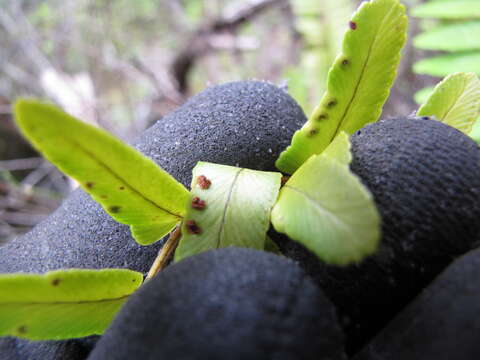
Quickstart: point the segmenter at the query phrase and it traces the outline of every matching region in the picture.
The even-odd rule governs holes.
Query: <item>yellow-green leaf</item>
[[[55,340],[82,337],[97,334],[102,334],[125,301],[142,283],[143,274],[125,269],[88,270],[72,269],[53,271],[42,275],[21,273],[0,275],[0,336],[15,336],[32,340]]]
[[[472,73],[457,73],[448,76],[437,85],[425,104],[421,106],[417,113],[418,116],[435,116],[436,119],[453,127],[467,134],[471,131],[474,123],[480,115],[480,80],[476,74]]]
[[[352,155],[350,150],[351,144],[349,140],[349,136],[342,130],[329,145],[322,154],[323,155],[338,161],[346,165],[349,165],[352,159]]]
[[[416,103],[420,105],[426,102],[434,90],[434,86],[430,86],[423,88],[415,93],[414,95],[414,99]]]
[[[411,14],[416,17],[427,18],[457,19],[467,19],[480,18],[480,2],[477,0],[451,0],[447,1],[431,1],[414,7]]]
[[[423,59],[417,62],[413,65],[413,69],[416,73],[429,75],[437,77],[443,77],[461,70],[464,72],[471,72],[480,74],[480,51],[459,52],[445,54]]]
[[[276,231],[287,234],[290,238],[301,243],[326,263],[338,265],[344,265],[354,262],[358,262],[376,251],[380,237],[380,218],[371,193],[349,169],[348,164],[342,163],[323,154],[313,156],[296,171],[281,190],[278,201],[272,210],[271,221]]]
[[[188,192],[183,186],[151,160],[106,132],[87,124],[63,112],[54,106],[29,100],[19,100],[15,106],[15,117],[18,125],[25,136],[42,154],[62,171],[77,180],[85,191],[89,193],[118,222],[130,225],[135,238],[139,243],[144,245],[152,243],[160,239],[180,222],[185,212],[185,205],[188,198]]]
[[[199,162],[193,170],[193,176],[190,203],[182,227],[182,237],[175,253],[175,260],[178,261],[186,257],[208,250],[232,246],[252,248],[262,250],[265,246],[265,240],[270,221],[270,212],[277,198],[281,180],[281,173],[257,171],[241,168],[203,162]]]
[[[440,26],[424,32],[415,37],[413,43],[418,48],[427,50],[462,51],[475,50],[480,49],[480,21],[463,22]]]
[[[404,6],[397,0],[373,0],[362,4],[351,20],[349,29],[345,34],[342,50],[329,72],[326,93],[306,124],[294,134],[291,145],[280,156],[276,164],[282,172],[292,173],[313,154],[320,154],[341,130],[351,134],[368,123],[378,120],[396,75],[396,71],[400,58],[400,53],[406,39],[407,19]]]

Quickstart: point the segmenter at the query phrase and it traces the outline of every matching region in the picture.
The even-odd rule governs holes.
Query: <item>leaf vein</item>
[[[112,174],[112,176],[124,184],[133,192],[149,203],[163,211],[167,213],[180,219],[182,219],[182,216],[171,211],[161,206],[154,201],[148,198],[142,193],[134,187],[128,183],[125,179],[118,174],[110,167],[98,158],[91,152],[85,148],[80,144],[74,140],[71,139],[72,143],[74,143],[80,150],[84,152],[92,158],[92,160]]]
[[[43,302],[39,301],[25,302],[0,302],[0,307],[8,305],[24,306],[41,305],[76,305],[80,304],[99,303],[114,301],[122,300],[127,298],[132,294],[127,294],[129,295],[124,295],[119,297],[106,299],[89,300],[75,301],[63,301]]]
[[[367,52],[367,57],[362,68],[359,79],[355,87],[352,95],[349,102],[346,107],[344,112],[339,121],[336,128],[335,132],[333,132],[330,142],[334,139],[346,118],[349,111],[358,94],[358,90],[362,81],[369,63],[372,52],[374,46],[377,41],[379,34],[383,32],[377,31],[373,40],[369,47],[368,54]],[[386,18],[387,18],[394,9],[394,7],[392,7],[387,14],[383,19],[381,24],[379,28],[382,28]]]
[[[343,227],[350,233],[352,233],[352,231],[350,227],[337,216],[333,214],[320,204],[317,200],[312,197],[307,193],[297,188],[293,187],[290,185],[285,185],[284,187],[289,189],[303,196],[304,197],[313,204],[315,208],[316,208],[321,212],[325,214],[336,221],[337,223]]]
[[[242,171],[246,169],[242,168],[235,174],[235,176],[231,184],[226,202],[223,210],[222,217],[220,224],[220,226],[217,239],[216,248],[218,249],[220,245],[223,231],[224,231],[226,215],[229,205],[230,205],[232,193],[239,176]]]
[[[440,121],[443,122],[448,118],[450,114],[457,105],[458,103],[461,99],[463,94],[464,94],[467,84],[464,83],[462,87],[462,89],[458,97],[455,99],[447,110],[444,115]]]

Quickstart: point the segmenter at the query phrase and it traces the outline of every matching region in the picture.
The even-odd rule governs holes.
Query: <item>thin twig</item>
[[[178,244],[181,237],[181,229],[179,225],[171,234],[160,251],[157,257],[151,267],[149,271],[145,280],[146,281],[151,279],[158,274],[161,270],[165,268],[172,256]]]
[[[38,183],[46,176],[48,175],[51,170],[53,166],[52,164],[44,160],[41,165],[36,168],[35,170],[30,173],[22,180],[21,185],[26,192],[31,192],[33,187]]]
[[[4,160],[0,161],[0,170],[6,170],[10,171],[21,170],[36,168],[41,165],[44,161],[44,159],[40,157],[35,157],[31,158],[27,158],[10,160]]]
[[[5,211],[1,213],[2,219],[10,225],[18,225],[27,226],[31,227],[35,225],[46,218],[49,214],[39,214],[24,212],[9,212]]]
[[[189,91],[188,77],[197,60],[213,50],[210,41],[211,37],[223,33],[235,33],[242,25],[246,24],[273,6],[278,6],[285,3],[287,0],[257,0],[248,3],[230,14],[221,16],[208,23],[201,25],[191,36],[185,47],[178,52],[171,64],[170,71],[176,83],[177,91],[181,94],[187,94]]]

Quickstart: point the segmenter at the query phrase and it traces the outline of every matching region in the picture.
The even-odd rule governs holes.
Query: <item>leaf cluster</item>
[[[413,44],[416,48],[429,51],[442,52],[439,54],[428,57],[415,63],[413,69],[416,73],[439,77],[444,77],[461,69],[466,72],[470,72],[480,75],[480,3],[475,0],[431,0],[412,8],[412,15],[423,20],[423,31],[413,39]],[[417,103],[423,103],[434,88],[428,87],[419,91],[415,96]]]

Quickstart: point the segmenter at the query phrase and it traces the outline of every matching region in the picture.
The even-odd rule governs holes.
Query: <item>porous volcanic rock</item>
[[[414,360],[434,359],[439,360],[469,360],[478,358],[480,353],[480,320],[478,314],[480,314],[480,250],[477,249],[459,258],[452,264],[406,308],[364,349],[353,360],[374,360],[378,359],[401,360],[405,359]]]
[[[302,360],[306,359],[325,360],[345,359],[343,352],[343,335],[336,320],[334,307],[299,267],[289,260],[266,252],[240,248],[226,248],[206,252],[186,259],[169,267],[145,285],[129,299],[90,355],[89,360],[170,359],[232,359],[289,359]]]

